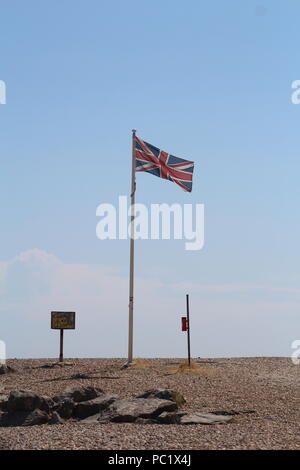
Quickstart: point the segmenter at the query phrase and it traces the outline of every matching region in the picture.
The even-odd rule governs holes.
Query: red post
[[[189,310],[189,296],[187,293],[186,297],[187,311],[187,330],[188,348],[188,362],[190,368],[191,359],[190,356],[190,327]]]

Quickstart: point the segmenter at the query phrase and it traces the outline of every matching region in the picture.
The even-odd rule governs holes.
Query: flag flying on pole
[[[142,140],[135,136],[135,148],[136,170],[138,173],[143,171],[148,172],[154,175],[174,182],[184,190],[188,192],[192,192],[192,181],[194,165],[194,162],[178,158]]]

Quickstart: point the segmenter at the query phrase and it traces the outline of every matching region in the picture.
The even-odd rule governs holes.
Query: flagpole
[[[133,358],[133,316],[134,294],[134,222],[135,216],[134,218],[133,210],[135,202],[135,194],[136,186],[135,171],[136,167],[135,156],[135,141],[136,131],[134,128],[132,131],[132,165],[131,188],[131,219],[130,242],[130,270],[129,293],[129,317],[128,340],[128,360],[127,365],[131,365]]]

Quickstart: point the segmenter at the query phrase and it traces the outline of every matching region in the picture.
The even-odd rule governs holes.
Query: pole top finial
[[[136,133],[138,131],[136,129],[132,129],[132,133]]]

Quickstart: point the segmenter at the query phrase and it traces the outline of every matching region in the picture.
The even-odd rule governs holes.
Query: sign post
[[[187,329],[188,347],[188,362],[190,368],[191,359],[190,358],[190,326],[189,309],[189,296],[187,293],[186,297],[187,313]]]
[[[63,334],[64,330],[62,329],[60,329],[60,349],[59,362],[63,362]]]
[[[59,362],[63,362],[63,345],[64,333],[64,329],[75,329],[75,312],[60,312],[55,311],[51,312],[51,329],[59,329],[60,331],[60,345]]]
[[[191,359],[190,356],[190,328],[189,309],[189,296],[187,293],[186,298],[186,311],[187,309],[186,315],[185,317],[181,317],[182,325],[182,331],[187,332],[187,336],[188,354],[188,363],[190,368]]]

